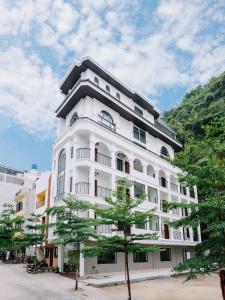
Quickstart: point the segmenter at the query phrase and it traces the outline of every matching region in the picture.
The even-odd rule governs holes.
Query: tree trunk
[[[224,300],[225,300],[225,270],[220,270],[219,274],[220,278],[220,283],[223,299]]]
[[[79,270],[79,261],[76,265],[75,278],[75,290],[78,290],[78,284]]]
[[[128,256],[128,252],[125,252],[125,264],[127,279],[128,296],[128,300],[131,300],[131,295],[130,280],[129,271]]]

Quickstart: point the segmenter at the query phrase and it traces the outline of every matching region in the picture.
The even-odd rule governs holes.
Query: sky
[[[32,163],[37,163],[40,170],[44,171],[51,168],[51,159],[52,147],[56,134],[57,122],[54,111],[63,98],[59,90],[59,84],[71,64],[85,56],[90,56],[131,88],[139,91],[151,99],[162,112],[178,105],[187,91],[199,85],[207,82],[212,76],[216,76],[225,70],[225,0],[201,0],[157,0],[28,0],[0,0],[0,159],[0,163],[21,169],[29,169]]]

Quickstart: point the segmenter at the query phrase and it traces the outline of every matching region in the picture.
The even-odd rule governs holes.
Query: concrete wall
[[[162,268],[171,268],[177,265],[178,263],[183,261],[183,253],[184,249],[190,250],[194,256],[193,248],[175,247],[167,247],[171,249],[171,255],[172,261],[160,261],[160,253],[153,253],[155,254],[149,253],[148,256],[148,262],[142,263],[133,263],[133,254],[129,254],[129,265],[131,271],[140,270],[148,270]],[[84,270],[85,274],[90,274],[94,273],[93,266],[96,267],[98,273],[122,272],[124,271],[124,253],[117,253],[117,259],[116,263],[112,264],[97,264],[97,257],[91,257],[85,258],[84,263]]]

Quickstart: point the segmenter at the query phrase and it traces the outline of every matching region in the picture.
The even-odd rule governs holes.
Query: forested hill
[[[187,93],[179,106],[164,113],[164,118],[168,125],[176,131],[178,140],[184,143],[188,141],[191,136],[195,139],[198,139],[202,136],[203,132],[202,126],[209,124],[217,118],[224,118],[225,123],[225,71],[220,76],[211,78],[207,84],[203,86],[199,86],[191,91],[192,92]]]

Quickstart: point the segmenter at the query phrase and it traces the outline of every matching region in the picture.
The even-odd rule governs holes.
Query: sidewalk
[[[79,280],[86,285],[92,286],[95,287],[103,287],[107,286],[120,285],[125,283],[125,277],[124,273],[120,272],[121,273],[103,273],[90,276],[90,278],[84,279]],[[147,280],[151,280],[170,277],[175,275],[175,273],[171,271],[172,270],[168,268],[166,269],[157,269],[145,271],[146,272],[140,271],[131,271],[130,274],[130,278],[131,282],[138,282]]]

